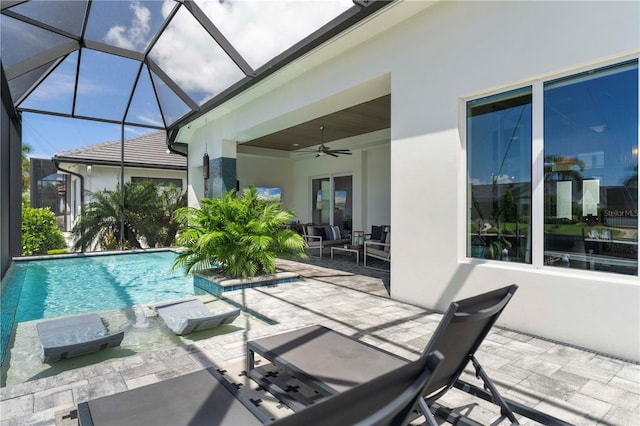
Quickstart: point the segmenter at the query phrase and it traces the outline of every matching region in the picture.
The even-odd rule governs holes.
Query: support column
[[[236,188],[237,177],[236,160],[236,141],[222,141],[222,145],[220,150],[215,152],[209,162],[210,177],[206,183],[205,197],[210,198],[215,198],[225,194],[229,191]]]
[[[210,178],[207,184],[207,190],[205,194],[207,198],[215,198],[225,194],[232,189],[236,188],[237,175],[236,170],[236,158],[218,157],[220,158],[214,158],[209,161],[210,171]]]

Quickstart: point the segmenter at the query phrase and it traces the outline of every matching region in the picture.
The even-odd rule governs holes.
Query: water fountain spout
[[[136,321],[135,322],[134,327],[139,328],[145,328],[149,327],[149,325],[146,314],[145,315],[144,308],[139,304],[135,305],[134,305],[133,309],[136,317]]]

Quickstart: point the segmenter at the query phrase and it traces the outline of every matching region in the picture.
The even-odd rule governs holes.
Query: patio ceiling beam
[[[149,69],[153,71],[173,92],[177,94],[184,103],[187,104],[192,111],[197,111],[200,109],[198,105],[172,80],[154,61],[149,58],[146,58],[146,63]]]
[[[153,38],[149,43],[144,53],[144,59],[146,59],[150,53],[157,43],[159,39],[162,35],[178,11],[182,4],[180,2],[176,2],[176,3],[168,15],[165,19],[161,26],[156,32]]]
[[[245,78],[215,96],[201,106],[199,110],[188,113],[173,123],[168,131],[170,136],[169,144],[173,143],[178,133],[178,129],[202,115],[210,111],[274,73],[321,45],[342,32],[397,0],[378,0],[370,2],[364,6],[360,4],[355,5],[310,35],[306,37],[259,68],[255,72],[255,76],[251,78]]]
[[[160,102],[159,96],[158,93],[154,79],[152,77],[150,68],[147,66],[146,68],[148,77],[150,82],[151,82],[152,88],[152,92],[158,108],[165,130],[166,132],[167,126],[167,120],[165,117],[165,113]]]
[[[80,37],[56,27],[47,24],[42,22],[26,16],[15,12],[11,10],[5,10],[2,14],[23,22],[37,27],[42,29],[59,35],[67,38],[79,41]]]
[[[15,105],[19,105],[39,86],[57,67],[61,63],[65,60],[67,56],[63,56],[53,61],[49,67],[28,89],[26,89],[22,96],[15,100]]]
[[[136,91],[136,88],[139,82],[140,76],[144,66],[144,62],[140,62],[132,87],[130,91],[129,96],[122,118],[122,122],[124,122],[127,116],[131,106],[132,101]],[[157,98],[156,101],[157,103]],[[164,123],[164,118],[163,121]]]
[[[92,40],[83,39],[84,47],[94,50],[138,61],[142,61],[144,58],[144,54],[140,52],[137,52],[115,46]]]
[[[1,6],[0,10],[3,11],[17,5],[24,3],[29,0],[2,0]]]
[[[5,70],[8,81],[11,80],[37,68],[47,64],[61,57],[64,57],[70,53],[80,48],[80,43],[76,40],[69,40],[69,41],[59,46],[47,50],[42,53],[29,58],[10,67]]]
[[[184,0],[184,6],[193,16],[232,60],[242,71],[245,75],[250,77],[255,75],[255,71],[245,60],[235,48],[196,3],[191,0]]]
[[[29,108],[18,108],[18,111],[23,112],[39,114],[62,117],[67,118],[73,118],[85,120],[105,123],[112,124],[122,124],[140,127],[153,129],[158,130],[165,130],[164,126],[153,125],[129,121],[116,120],[112,119],[99,118],[90,116],[84,116],[80,115],[40,110]]]

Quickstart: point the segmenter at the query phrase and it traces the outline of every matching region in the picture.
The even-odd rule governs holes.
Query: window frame
[[[463,262],[472,264],[487,263],[498,266],[507,266],[511,268],[540,270],[557,274],[579,274],[591,277],[602,276],[637,279],[640,275],[640,253],[638,257],[638,269],[635,276],[605,271],[586,270],[575,268],[560,268],[556,266],[544,265],[544,185],[540,185],[544,179],[544,95],[545,85],[559,80],[578,78],[583,74],[599,72],[608,68],[635,64],[638,68],[638,78],[640,83],[640,56],[633,55],[604,62],[594,63],[560,73],[550,74],[539,78],[522,81],[517,84],[509,84],[496,89],[459,98],[460,113],[459,118],[459,127],[463,151],[460,159],[461,169],[460,175],[462,188],[460,200],[464,208],[460,209],[459,226],[461,233],[458,253]],[[531,263],[506,262],[501,260],[475,258],[468,255],[468,240],[467,236],[470,195],[468,168],[469,143],[468,138],[468,104],[472,101],[526,88],[531,86],[532,104],[532,129],[531,152],[532,157],[531,180],[531,245]],[[637,101],[640,107],[640,89]],[[637,119],[640,127],[640,111]],[[640,217],[637,229],[640,233]],[[637,144],[640,146],[640,131]],[[640,188],[638,197],[640,209]],[[640,165],[640,155],[637,161]]]

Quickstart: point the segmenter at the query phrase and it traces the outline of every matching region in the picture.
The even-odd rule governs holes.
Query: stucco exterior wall
[[[120,182],[121,170],[119,167],[115,167],[95,165],[91,166],[91,170],[88,174],[87,166],[80,164],[72,164],[63,163],[60,165],[63,169],[72,171],[81,175],[84,177],[84,189],[85,193],[84,200],[85,205],[91,202],[91,193],[106,190],[115,190]],[[187,190],[187,171],[132,168],[125,168],[124,181],[129,183],[132,177],[171,179],[180,179],[182,182],[182,187],[183,191]],[[70,188],[69,207],[70,217],[67,223],[67,232],[71,230],[77,218],[81,211],[81,188],[80,179],[74,175],[70,175]]]
[[[400,243],[403,255],[394,258],[392,265],[392,297],[432,308],[444,309],[450,301],[510,283],[516,283],[521,287],[500,321],[504,326],[635,360],[640,359],[640,283],[637,277],[626,277],[603,273],[547,268],[534,261],[534,265],[468,260],[465,256],[465,230],[466,188],[464,128],[465,118],[464,101],[471,97],[521,86],[542,78],[547,79],[637,57],[640,40],[638,3],[594,2],[445,2],[436,5],[388,34],[378,45],[380,55],[392,63],[391,80],[393,101],[392,116],[392,226],[394,230],[394,247]],[[542,255],[542,235],[540,231],[533,241],[538,258]]]
[[[633,360],[640,360],[640,283],[637,277],[543,267],[539,260],[530,265],[466,259],[465,252],[466,193],[465,100],[638,57],[640,50],[640,2],[454,2],[446,1],[427,6],[427,2],[404,2],[395,8],[415,9],[381,33],[390,19],[398,19],[398,9],[391,10],[300,61],[234,100],[208,118],[208,132],[196,134],[188,141],[196,159],[203,154],[205,141],[242,138],[265,134],[391,92],[390,191],[377,185],[376,153],[366,153],[329,163],[297,161],[293,163],[294,205],[302,221],[310,216],[308,196],[311,178],[329,173],[354,172],[354,186],[362,188],[360,204],[372,212],[374,201],[390,194],[390,220],[395,254],[391,267],[392,297],[429,308],[444,309],[450,301],[516,282],[521,288],[501,318],[500,325]],[[362,230],[384,219],[360,212]],[[534,256],[542,256],[542,230],[533,238]],[[193,187],[190,200],[199,193]]]

